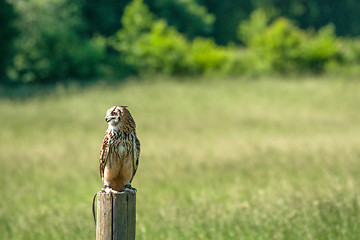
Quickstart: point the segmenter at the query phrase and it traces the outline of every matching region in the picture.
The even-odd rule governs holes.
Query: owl
[[[126,106],[115,106],[106,111],[105,121],[108,123],[108,127],[102,143],[100,154],[100,175],[104,185],[103,191],[107,192],[116,191],[132,191],[137,190],[131,187],[131,183],[139,165],[140,143],[135,130],[136,126],[135,122]]]

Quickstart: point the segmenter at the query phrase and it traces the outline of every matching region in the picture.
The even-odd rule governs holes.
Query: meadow
[[[309,240],[360,239],[360,82],[355,79],[318,77],[273,77],[256,79],[229,79],[220,81],[215,79],[161,79],[156,81],[135,80],[119,83],[97,83],[83,87],[75,85],[64,86],[60,85],[44,93],[23,98],[4,96],[0,97],[0,191],[0,239],[95,239],[95,229],[91,211],[92,196],[102,188],[98,167],[98,159],[101,142],[107,126],[104,118],[106,110],[113,105],[127,105],[137,124],[137,131],[141,144],[140,166],[132,184],[137,188],[137,239],[287,239]]]

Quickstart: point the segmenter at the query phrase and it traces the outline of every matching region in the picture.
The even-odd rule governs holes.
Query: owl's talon
[[[105,191],[105,193],[119,193],[119,192],[110,188],[106,188]]]
[[[132,187],[130,184],[126,184],[125,187],[126,188],[122,191],[126,192],[130,192],[135,194],[137,191],[137,189]]]
[[[137,190],[135,188],[129,189],[127,188],[122,191],[128,193],[136,194]]]
[[[108,193],[112,191],[111,187],[109,186],[111,185],[103,185],[105,186],[101,189],[101,193],[102,192]]]

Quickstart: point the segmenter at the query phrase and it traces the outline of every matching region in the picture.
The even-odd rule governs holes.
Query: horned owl
[[[137,170],[139,162],[140,146],[140,142],[135,132],[136,125],[128,109],[124,106],[113,106],[106,113],[105,120],[109,125],[102,143],[100,154],[100,175],[104,185],[103,191],[109,192],[113,190],[118,191],[129,190],[133,189],[130,184]]]

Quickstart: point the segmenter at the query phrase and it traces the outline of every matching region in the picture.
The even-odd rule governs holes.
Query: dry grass
[[[138,189],[137,202],[137,239],[357,239],[360,234],[360,198],[358,186],[360,182],[360,139],[359,82],[348,80],[313,79],[298,80],[270,79],[255,80],[197,81],[183,81],[133,82],[112,85],[98,84],[86,88],[72,87],[57,87],[51,94],[19,100],[4,98],[0,100],[0,161],[2,172],[0,179],[2,196],[0,200],[0,239],[95,239],[95,231],[91,216],[91,197],[102,187],[98,174],[98,155],[101,142],[106,126],[104,116],[106,109],[115,104],[128,105],[138,125],[138,135],[142,144],[141,160],[139,170],[133,184]]]

